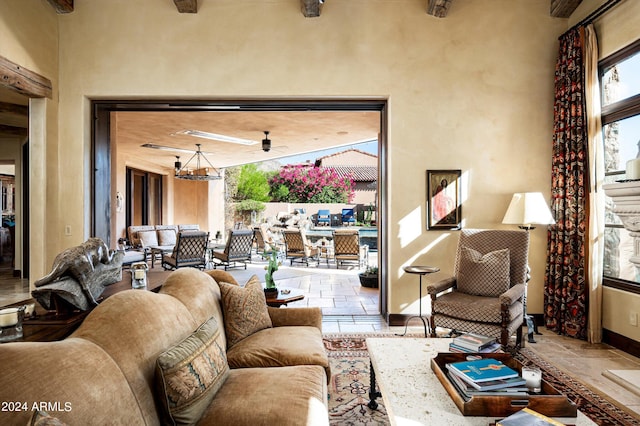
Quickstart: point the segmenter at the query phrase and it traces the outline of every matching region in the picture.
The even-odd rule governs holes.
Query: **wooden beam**
[[[57,13],[62,14],[70,13],[74,11],[74,0],[48,0],[49,4],[55,9]]]
[[[301,0],[301,9],[304,16],[308,18],[311,17],[320,17],[320,4],[324,1],[320,0]]]
[[[0,55],[0,85],[10,88],[28,97],[39,98],[52,98],[52,84],[50,80],[34,72],[20,66],[5,58]]]
[[[583,0],[551,0],[550,7],[550,16],[558,18],[568,18],[575,10],[582,1]]]
[[[29,107],[27,106],[9,103],[4,102],[0,102],[0,114],[9,114],[18,116],[23,117],[29,117]]]
[[[428,0],[427,14],[440,18],[446,17],[450,7],[453,0]]]
[[[27,136],[28,134],[28,129],[20,127],[9,126],[5,125],[0,125],[0,134],[2,135],[19,136]]]
[[[173,0],[176,6],[179,13],[197,13],[197,0]]]

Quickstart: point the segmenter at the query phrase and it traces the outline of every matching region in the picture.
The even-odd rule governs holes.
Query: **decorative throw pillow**
[[[66,424],[61,421],[57,418],[50,415],[44,411],[38,410],[33,413],[28,423],[28,426],[65,426]]]
[[[510,253],[508,248],[491,252],[484,255],[473,249],[463,246],[461,249],[461,256],[458,269],[457,286],[458,290],[465,293],[481,296],[492,297],[498,297],[510,288]]]
[[[175,230],[171,229],[164,229],[162,230],[158,230],[157,233],[158,238],[158,242],[160,246],[174,246],[176,243],[176,234]]]
[[[138,233],[138,237],[140,241],[141,246],[144,247],[149,247],[158,246],[157,234],[155,230],[151,230],[149,231],[139,231]]]
[[[221,292],[226,336],[228,348],[230,348],[241,340],[258,331],[263,329],[272,327],[272,323],[268,312],[263,288],[257,276],[253,275],[249,280],[244,287],[223,282],[219,283]]]
[[[161,354],[156,362],[156,384],[158,395],[162,401],[166,416],[165,423],[170,424],[196,424],[208,407],[219,389],[228,377],[229,371],[226,355],[226,351],[222,343],[221,332],[215,319],[211,318],[198,328],[195,332],[180,343]]]

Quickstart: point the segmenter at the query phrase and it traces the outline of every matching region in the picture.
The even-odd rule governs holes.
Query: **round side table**
[[[424,326],[425,337],[428,337],[428,331],[430,328],[428,322],[429,316],[422,316],[422,277],[427,274],[435,273],[441,270],[437,267],[425,266],[407,266],[403,268],[406,273],[419,275],[419,315],[415,315],[408,318],[405,323],[405,330],[403,334],[399,334],[402,336],[406,335],[409,322],[415,318],[420,318]]]

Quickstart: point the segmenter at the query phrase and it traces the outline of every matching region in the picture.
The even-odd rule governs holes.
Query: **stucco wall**
[[[89,225],[87,176],[89,160],[90,129],[89,98],[151,98],[155,97],[250,98],[333,97],[389,99],[388,148],[389,218],[389,311],[396,314],[417,312],[416,277],[403,275],[402,266],[413,263],[438,265],[446,272],[452,267],[456,232],[425,232],[425,169],[463,169],[467,182],[463,209],[464,227],[498,227],[513,192],[538,191],[549,194],[553,77],[558,35],[566,29],[566,20],[550,18],[547,0],[530,0],[525,2],[469,0],[454,2],[447,18],[439,19],[426,14],[424,2],[409,0],[351,0],[324,3],[321,18],[303,18],[297,0],[250,1],[222,0],[202,3],[197,14],[178,14],[172,2],[113,0],[106,2],[76,0],[74,13],[60,16],[60,132],[61,182],[72,182],[61,189],[71,220]],[[532,232],[530,310],[542,313],[542,285],[546,245],[542,228]]]
[[[53,257],[48,254],[58,252],[60,248],[67,246],[62,219],[64,215],[60,200],[63,195],[58,185],[59,155],[58,146],[58,25],[56,13],[48,3],[40,0],[0,1],[0,55],[51,80],[54,89],[52,99],[31,99],[30,104],[30,119],[29,132],[31,177],[30,200],[30,276],[32,281],[44,275]],[[82,192],[75,192],[71,197],[76,203],[84,198]],[[65,223],[82,226],[83,221]]]

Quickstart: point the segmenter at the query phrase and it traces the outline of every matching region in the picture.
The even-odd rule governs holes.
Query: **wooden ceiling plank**
[[[173,0],[176,6],[179,13],[197,13],[197,0]]]
[[[0,84],[16,91],[28,97],[41,98],[52,98],[52,84],[50,80],[11,61],[1,56],[0,57]]]
[[[320,8],[321,0],[301,0],[301,9],[304,16],[308,18],[311,17],[320,17]]]
[[[47,0],[50,5],[55,9],[57,13],[62,14],[70,13],[74,11],[74,0]]]
[[[550,16],[558,18],[569,18],[570,16],[575,10],[582,1],[583,0],[551,0],[550,7]]]
[[[12,136],[27,136],[28,134],[28,129],[24,128],[5,125],[0,125],[0,135],[7,136],[7,135]]]
[[[443,18],[447,16],[450,7],[453,0],[428,0],[427,13],[428,14],[439,18]]]
[[[0,102],[0,113],[10,114],[23,117],[29,117],[29,107],[22,105],[14,104],[12,103]]]

